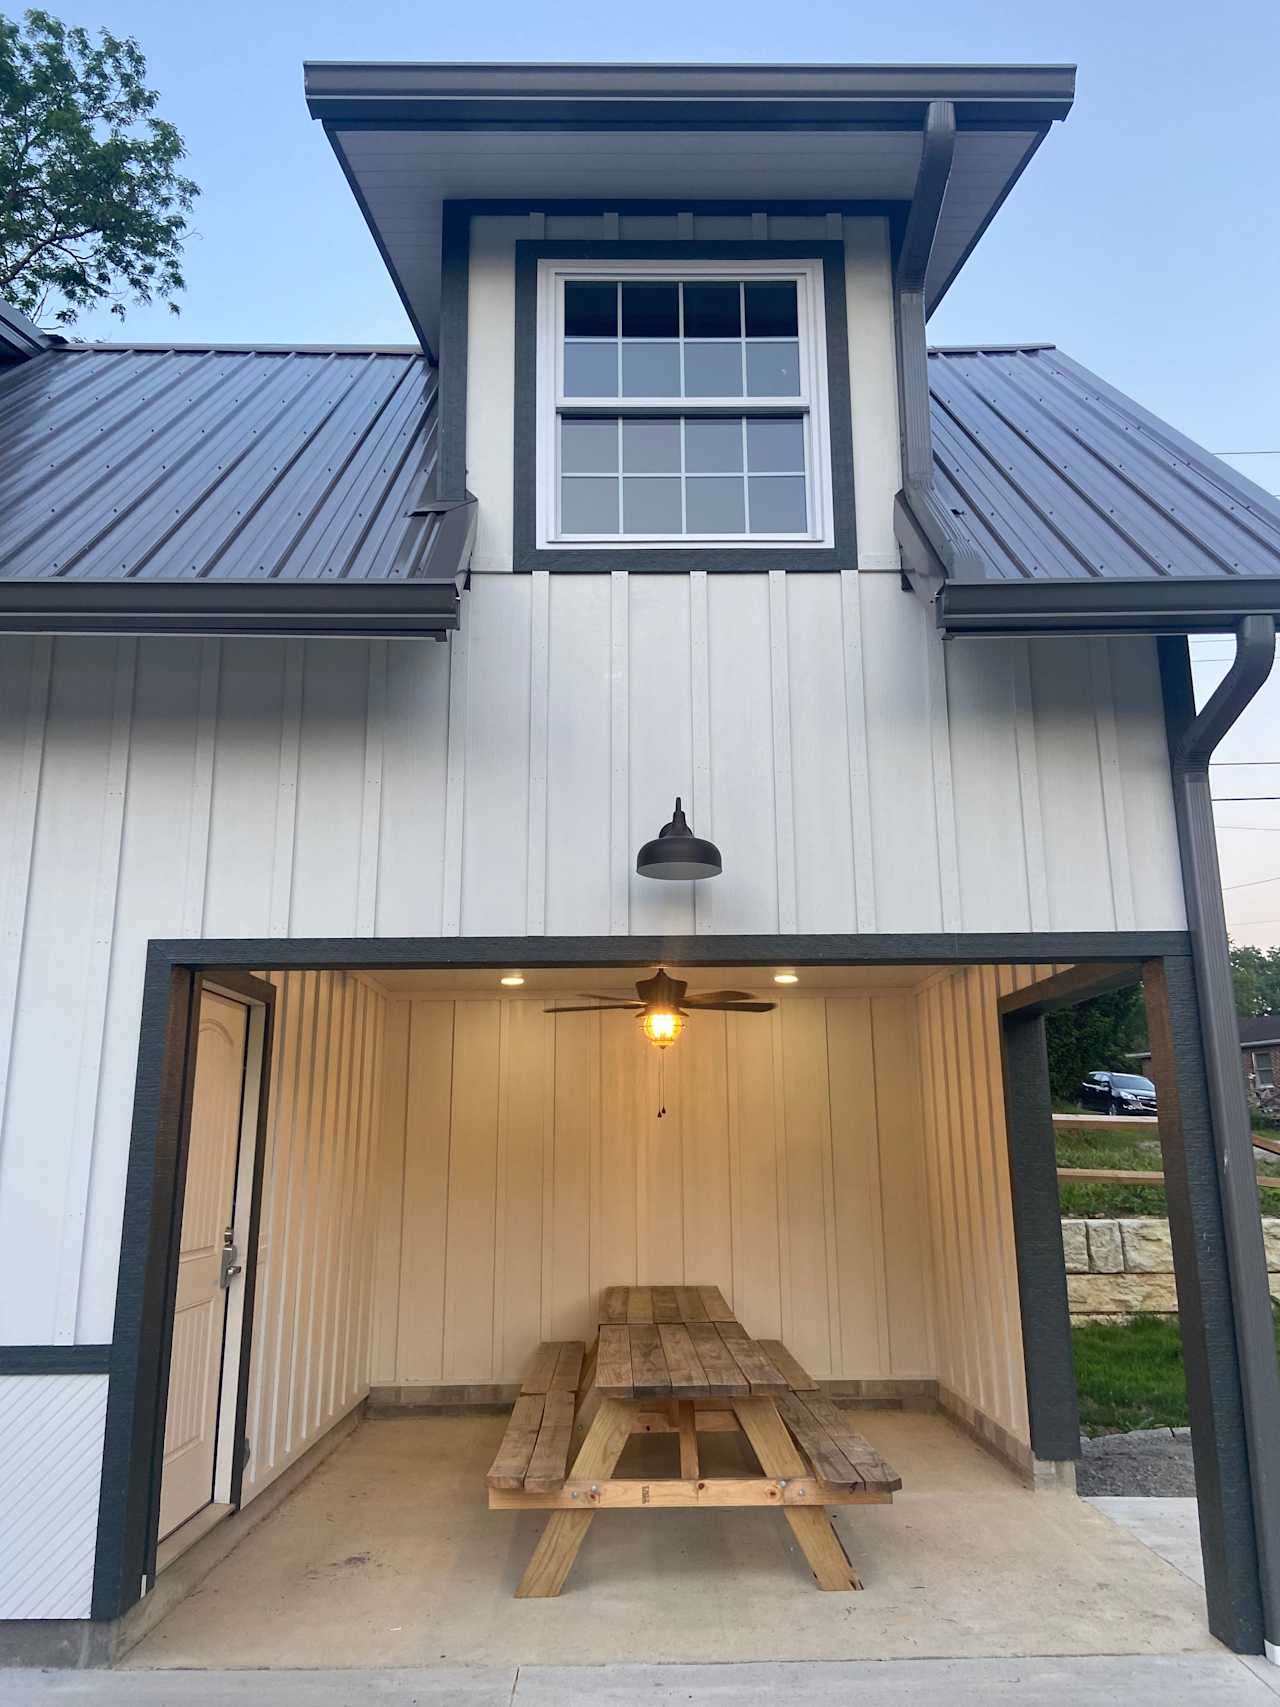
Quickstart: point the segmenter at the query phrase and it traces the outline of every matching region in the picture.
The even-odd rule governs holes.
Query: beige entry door
[[[227,1290],[239,1261],[228,1240],[234,1222],[236,1182],[244,1097],[249,1010],[246,1005],[206,990],[201,999],[185,1191],[183,1205],[161,1489],[159,1536],[161,1540],[212,1501],[227,1308]]]

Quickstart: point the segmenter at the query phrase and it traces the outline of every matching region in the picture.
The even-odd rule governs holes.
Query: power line
[[[1259,886],[1275,882],[1280,882],[1280,875],[1263,879],[1246,881],[1246,882],[1223,886],[1224,892]]]
[[[1280,766],[1280,759],[1275,760],[1227,761],[1210,760],[1211,766],[1226,768],[1234,768],[1258,766]]]
[[[1228,825],[1218,823],[1215,828],[1219,830],[1229,830],[1253,833],[1280,833],[1280,825],[1260,826],[1248,826]]]
[[[1213,796],[1215,803],[1267,802],[1274,802],[1280,799],[1280,795],[1271,795],[1269,796]]]
[[[1251,449],[1249,450],[1238,450],[1214,451],[1209,454],[1221,456],[1263,456],[1280,455],[1280,450],[1265,450]]]

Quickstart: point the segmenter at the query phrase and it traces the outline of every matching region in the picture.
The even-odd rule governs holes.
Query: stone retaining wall
[[[1163,1218],[1107,1220],[1063,1219],[1062,1229],[1070,1311],[1073,1319],[1128,1316],[1136,1313],[1177,1314],[1177,1303],[1168,1220]],[[1272,1297],[1280,1301],[1280,1217],[1262,1218]]]

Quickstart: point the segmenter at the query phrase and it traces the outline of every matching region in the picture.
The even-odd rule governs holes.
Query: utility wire
[[[1235,884],[1223,886],[1224,892],[1263,885],[1280,881],[1280,875],[1258,880],[1252,880]]]

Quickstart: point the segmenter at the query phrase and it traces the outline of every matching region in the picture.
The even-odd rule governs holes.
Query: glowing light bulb
[[[778,972],[773,975],[773,980],[776,984],[783,985],[793,985],[799,982],[798,976],[792,972]]]
[[[647,1038],[659,1048],[668,1047],[677,1040],[683,1030],[684,1020],[682,1015],[673,1011],[655,1010],[645,1012],[642,1018],[642,1027]]]

